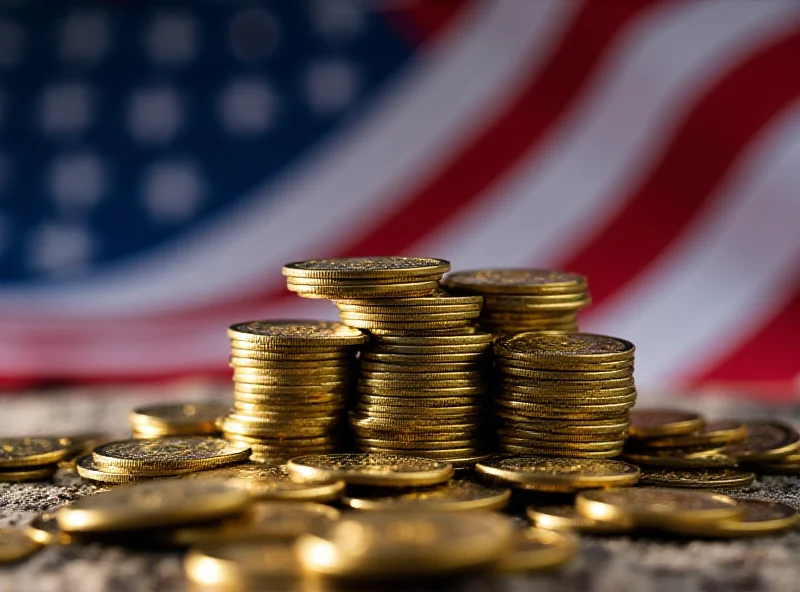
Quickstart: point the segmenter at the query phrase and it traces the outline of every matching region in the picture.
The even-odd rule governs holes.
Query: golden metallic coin
[[[296,558],[292,541],[285,539],[272,540],[248,541],[210,545],[190,550],[184,560],[184,570],[189,581],[205,590],[253,590],[261,588],[266,581],[273,590],[294,589],[302,574]]]
[[[335,405],[339,404],[345,400],[345,394],[333,392],[306,392],[300,395],[296,394],[263,394],[244,392],[234,388],[234,405],[237,403],[251,405],[277,406],[292,405],[303,403],[311,405]]]
[[[758,462],[756,466],[759,473],[792,475],[800,474],[800,452],[794,452],[773,461]]]
[[[425,430],[411,429],[404,431],[379,426],[374,428],[362,426],[355,422],[351,421],[354,432],[359,440],[364,441],[371,439],[402,443],[417,443],[421,445],[428,442],[434,443],[439,442],[451,442],[479,439],[483,434],[483,429],[479,426],[472,424],[467,427],[454,430]]]
[[[362,298],[366,299],[393,298],[417,296],[422,296],[432,293],[438,286],[437,281],[428,279],[427,281],[410,282],[386,284],[376,284],[352,286],[342,285],[332,285],[327,287],[302,285],[287,281],[287,289],[303,297],[320,298],[333,300],[344,298]]]
[[[23,437],[19,438],[0,438],[0,469],[8,469],[22,467],[40,466],[48,464],[57,463],[67,457],[70,453],[70,443],[59,438],[34,437],[30,438]]]
[[[526,395],[533,399],[552,398],[564,399],[564,404],[573,403],[586,397],[597,398],[607,397],[612,398],[636,393],[635,387],[631,381],[621,387],[605,388],[599,383],[602,381],[583,381],[577,386],[573,383],[552,383],[552,381],[525,381],[528,383],[509,383],[503,385],[503,392],[513,396]],[[498,382],[508,382],[501,375]]]
[[[507,489],[491,488],[468,480],[456,479],[446,484],[423,489],[408,491],[389,496],[383,495],[370,497],[358,496],[345,497],[342,503],[354,509],[380,511],[400,511],[404,512],[423,511],[499,510],[505,507],[510,499],[511,491]]]
[[[401,447],[410,450],[440,449],[457,448],[477,448],[479,444],[479,440],[474,438],[470,438],[454,440],[431,440],[427,439],[416,441],[400,441],[393,439],[372,438],[358,437],[358,445],[375,447],[377,448],[382,447],[387,448],[392,446]]]
[[[229,410],[229,404],[216,402],[195,402],[197,403],[174,404],[162,404],[136,408],[130,413],[129,417],[135,429],[146,432],[150,429],[170,433],[191,431],[196,434],[211,433],[219,431],[217,423]]]
[[[384,356],[388,355],[426,357],[430,356],[442,361],[450,359],[455,361],[464,360],[486,359],[486,357],[491,355],[491,343],[473,345],[430,345],[426,346],[383,344],[378,345],[372,344],[369,349],[365,349],[363,355],[368,355],[370,359],[378,359],[375,355]]]
[[[358,399],[362,404],[373,405],[379,408],[383,407],[406,408],[425,410],[444,407],[465,406],[463,405],[474,406],[489,400],[485,397],[477,396],[458,397],[446,396],[438,398],[431,397],[426,399],[422,398],[411,398],[398,396],[363,395]]]
[[[266,414],[267,416],[295,418],[327,417],[342,412],[346,407],[346,401],[340,400],[329,403],[312,403],[310,402],[306,405],[294,403],[290,404],[270,403],[271,404],[257,403],[252,403],[243,401],[235,400],[232,413],[238,415],[245,415],[252,414],[259,416]]]
[[[355,365],[341,366],[325,366],[320,364],[314,367],[296,368],[273,368],[261,366],[242,366],[230,365],[233,369],[234,381],[239,376],[250,375],[266,378],[268,382],[275,380],[281,380],[285,378],[292,380],[305,377],[314,379],[318,382],[325,381],[333,381],[346,379],[353,375],[356,368]]]
[[[611,521],[601,521],[588,518],[579,514],[573,505],[562,505],[560,506],[545,506],[541,507],[529,506],[526,510],[527,516],[537,528],[559,531],[571,531],[590,534],[601,534],[608,535],[628,533],[633,530],[634,524],[630,519],[623,519]]]
[[[414,311],[408,312],[395,312],[385,309],[376,309],[372,311],[364,311],[340,310],[340,315],[343,321],[377,321],[398,323],[409,322],[413,323],[426,322],[439,322],[456,321],[477,318],[480,310],[478,306],[460,311],[450,312],[437,312],[433,311],[425,312]]]
[[[341,395],[349,392],[350,385],[339,381],[337,382],[328,382],[312,385],[275,385],[251,384],[239,382],[234,385],[234,396],[238,398],[242,394],[247,396],[278,399],[283,398],[336,394]]]
[[[615,445],[625,438],[625,428],[619,431],[605,434],[591,433],[565,434],[539,431],[521,422],[509,422],[502,423],[496,432],[500,437],[518,438],[532,442],[539,441],[552,444],[561,443],[569,444],[592,443],[613,441]]]
[[[0,528],[0,564],[16,562],[29,556],[41,548],[40,544],[25,532],[20,530],[9,528]]]
[[[612,379],[592,380],[551,380],[542,378],[536,379],[521,378],[498,373],[498,383],[501,387],[512,391],[520,387],[540,391],[544,390],[557,394],[562,391],[568,392],[583,391],[588,392],[592,391],[627,388],[633,388],[635,384],[633,377]]]
[[[374,486],[405,487],[435,485],[447,481],[453,474],[453,467],[447,463],[411,456],[392,454],[343,453],[339,454],[301,456],[290,460],[286,465],[291,477],[304,481],[335,480],[342,479],[348,484]]]
[[[482,396],[486,395],[488,388],[486,384],[480,384],[468,386],[432,386],[429,384],[424,387],[418,387],[375,385],[360,383],[357,388],[358,392],[363,395],[386,396],[396,396],[412,398],[437,398],[449,396]]]
[[[236,368],[233,373],[233,379],[238,385],[243,384],[276,387],[315,387],[323,385],[329,388],[343,388],[351,382],[354,377],[350,370],[336,374],[314,374],[306,373],[299,375],[277,374],[262,372],[252,369]]]
[[[702,429],[691,434],[671,437],[648,439],[644,445],[651,448],[681,448],[693,446],[706,446],[729,443],[744,440],[749,434],[744,424],[734,421],[720,420],[705,423]]]
[[[97,447],[93,453],[93,461],[98,468],[109,467],[131,468],[140,470],[187,469],[204,469],[244,461],[250,456],[250,450],[246,447],[234,444],[218,438],[198,437],[168,437],[154,440],[126,440],[114,442]]]
[[[552,531],[533,528],[526,528],[517,531],[511,550],[503,555],[493,566],[495,571],[504,572],[515,572],[551,569],[567,562],[577,555],[579,548],[578,540],[573,536]]]
[[[549,359],[562,360],[574,359],[580,362],[592,361],[601,362],[627,360],[633,357],[635,349],[632,343],[625,340],[607,336],[586,333],[564,334],[553,334],[530,332],[526,332],[499,338],[494,345],[497,355],[510,358],[545,361]]]
[[[516,414],[523,415],[530,415],[535,418],[557,418],[561,417],[579,419],[583,417],[602,417],[617,416],[631,409],[635,402],[635,398],[618,403],[597,403],[593,402],[578,406],[558,406],[545,403],[538,404],[534,403],[520,403],[501,399],[496,397],[495,401],[498,406],[510,409],[505,415],[512,417]],[[503,412],[498,410],[496,414],[502,418]]]
[[[531,455],[535,455],[547,457],[559,457],[567,459],[603,460],[614,459],[622,453],[623,447],[621,444],[617,447],[606,450],[578,450],[554,448],[549,448],[539,445],[532,446],[527,444],[522,446],[509,443],[501,443],[499,447],[500,452],[509,453],[520,456]]]
[[[520,449],[526,449],[529,454],[537,454],[539,450],[558,451],[582,451],[586,452],[595,451],[607,451],[620,449],[623,445],[623,439],[619,438],[606,440],[600,439],[592,441],[559,441],[533,436],[529,433],[521,433],[517,436],[508,436],[504,434],[498,436],[498,442],[503,446],[514,446]]]
[[[496,356],[496,361],[498,365],[503,367],[520,368],[532,370],[565,371],[594,371],[625,370],[623,369],[633,370],[634,366],[634,362],[633,358],[625,359],[616,361],[600,362],[583,362],[571,359],[558,360],[554,359],[549,359],[542,361],[519,358],[509,358],[501,356]]]
[[[396,454],[414,456],[427,459],[445,462],[449,462],[473,456],[479,452],[474,448],[466,448],[438,450],[428,449],[429,450],[411,449],[412,450],[390,447],[372,447],[360,445],[359,452],[374,454]]]
[[[283,275],[288,277],[329,279],[334,280],[376,278],[403,278],[421,275],[440,275],[447,272],[450,268],[450,262],[440,259],[421,257],[393,257],[363,257],[309,260],[285,264],[282,270]]]
[[[736,518],[721,520],[708,524],[676,523],[671,529],[668,523],[665,528],[677,533],[694,537],[707,538],[732,538],[773,535],[794,529],[800,520],[800,514],[793,508],[785,504],[765,500],[741,499],[736,501],[743,510],[742,514]]]
[[[680,410],[666,409],[636,409],[631,412],[630,436],[641,439],[660,438],[674,436],[688,435],[701,430],[704,425],[703,419],[697,414]]]
[[[520,431],[531,431],[535,433],[550,434],[554,436],[578,436],[595,437],[611,436],[615,437],[625,432],[627,428],[627,419],[623,418],[613,418],[609,420],[583,421],[536,419],[526,417],[518,417],[513,423],[513,429]],[[498,433],[504,433],[504,428],[498,428]]]
[[[228,336],[233,340],[257,344],[266,349],[270,346],[285,347],[340,347],[358,345],[367,342],[367,335],[360,330],[335,322],[312,321],[308,320],[266,320],[233,324],[228,330]]]
[[[290,374],[295,374],[303,372],[313,372],[316,370],[320,370],[327,374],[349,370],[353,371],[356,367],[353,359],[343,360],[325,360],[311,361],[305,360],[297,362],[293,361],[268,361],[237,357],[231,357],[228,365],[232,368],[250,368],[259,370],[263,372],[270,371],[274,373],[288,372]]]
[[[483,294],[520,294],[531,295],[581,293],[586,290],[586,277],[579,275],[555,270],[535,269],[488,269],[480,270],[456,272],[448,274],[441,282],[444,287],[457,293],[468,292]]]
[[[632,376],[632,369],[593,371],[560,371],[530,370],[507,366],[498,365],[499,372],[505,375],[531,379],[540,379],[565,381],[587,381],[615,379],[624,379]]]
[[[414,367],[420,364],[424,364],[435,366],[442,364],[467,364],[475,366],[479,366],[490,362],[490,358],[484,353],[462,353],[440,354],[418,354],[384,353],[368,350],[364,350],[361,354],[362,365],[365,362],[380,363],[390,365],[406,367],[410,366]]]
[[[328,526],[323,532],[300,536],[296,547],[300,561],[307,572],[325,576],[385,578],[391,580],[460,572],[496,561],[510,548],[513,532],[511,521],[506,517],[490,512],[473,511],[460,514],[456,520],[450,512],[358,512]]]
[[[336,423],[330,421],[322,422],[296,422],[288,425],[285,421],[263,422],[256,423],[233,417],[227,417],[223,423],[223,430],[226,436],[237,434],[243,436],[285,439],[296,437],[321,437],[329,433],[337,427]]]
[[[288,347],[283,350],[277,349],[263,349],[258,343],[244,342],[231,342],[240,344],[244,347],[231,347],[230,353],[233,358],[247,360],[259,361],[268,364],[313,364],[320,363],[345,365],[353,361],[355,346],[340,348],[335,346],[329,349],[321,348],[307,348],[303,350],[296,347]]]
[[[493,338],[491,334],[478,332],[455,335],[409,336],[379,336],[371,338],[378,348],[382,348],[390,346],[415,347],[445,347],[450,348],[454,351],[460,351],[459,347],[465,349],[474,348],[481,350],[491,345]]]
[[[640,473],[638,467],[619,461],[587,460],[568,458],[553,458],[530,455],[526,456],[512,455],[497,455],[476,465],[476,472],[515,487],[544,491],[569,492],[598,487],[615,487],[633,485],[638,481]]]
[[[463,417],[481,416],[484,409],[483,405],[477,404],[454,406],[406,407],[386,405],[369,404],[363,401],[355,407],[355,413],[363,416],[405,419],[416,419],[420,418],[433,419],[439,419]]]
[[[740,488],[750,486],[755,479],[755,473],[745,472],[729,468],[715,468],[686,470],[663,468],[649,468],[643,470],[640,479],[640,484],[658,487],[676,487],[694,489],[707,489]]]
[[[342,288],[354,288],[378,286],[393,286],[398,284],[426,282],[437,282],[439,278],[439,274],[422,274],[407,278],[386,277],[382,278],[337,279],[319,278],[287,277],[286,282],[287,286],[293,286],[305,288],[316,288],[322,290]],[[402,299],[401,296],[395,299]]]
[[[758,462],[771,462],[796,452],[800,449],[800,436],[794,428],[784,423],[775,421],[753,421],[744,423],[747,433],[747,437],[743,442],[729,445],[724,449],[724,453],[735,457],[741,462],[749,463]]]
[[[416,364],[403,364],[380,362],[365,359],[360,363],[362,374],[374,375],[374,373],[397,373],[404,377],[406,374],[415,375],[419,375],[420,373],[442,375],[446,377],[453,373],[460,374],[466,372],[471,376],[486,370],[486,367],[473,362],[439,362],[435,363],[429,362],[420,362]]]
[[[13,469],[4,469],[0,470],[0,482],[20,482],[39,481],[48,479],[54,475],[58,468],[58,464],[53,464],[40,467],[28,467]]]
[[[407,433],[428,434],[428,438],[431,434],[460,433],[465,436],[469,432],[474,432],[479,429],[474,420],[459,421],[453,420],[445,422],[438,418],[431,419],[425,418],[417,418],[395,419],[388,417],[377,417],[352,414],[350,422],[358,434],[360,428],[377,432],[382,431],[397,434]]]
[[[127,483],[150,478],[163,477],[168,477],[185,474],[197,469],[142,469],[109,465],[100,466],[95,462],[92,454],[87,454],[77,459],[75,469],[81,477],[94,481],[108,483]]]
[[[388,392],[401,392],[417,390],[418,389],[425,390],[437,388],[466,387],[485,388],[485,379],[479,375],[471,377],[457,378],[448,378],[425,380],[421,377],[416,379],[408,379],[378,378],[373,374],[366,378],[360,378],[358,382],[358,387],[363,393],[362,387],[371,387],[375,389],[384,389]]]
[[[673,488],[636,487],[581,491],[576,498],[576,507],[581,515],[597,520],[629,520],[637,526],[662,528],[674,524],[686,524],[707,525],[721,520],[734,519],[742,514],[743,508],[733,499],[725,495],[703,491]]]
[[[68,544],[70,541],[70,537],[61,531],[57,521],[55,512],[47,512],[37,515],[24,529],[25,534],[41,545],[62,544]]]
[[[415,308],[468,307],[481,307],[483,303],[483,297],[478,295],[454,296],[441,289],[437,289],[434,293],[423,297],[391,299],[383,299],[378,303],[360,300],[336,300],[335,304],[341,308],[351,308],[355,310],[375,308],[396,308],[406,310]]]
[[[128,531],[171,526],[207,520],[214,520],[237,514],[246,509],[251,497],[242,489],[214,481],[169,479],[139,483],[118,488],[80,499],[58,510],[57,519],[60,527],[66,532],[101,533]]]
[[[691,453],[687,454],[669,449],[653,450],[646,453],[628,453],[624,455],[625,460],[641,467],[654,467],[686,470],[723,468],[733,468],[737,466],[737,461],[734,457],[716,452]]]
[[[299,501],[258,501],[251,504],[246,511],[237,516],[219,524],[209,525],[190,525],[173,530],[168,536],[170,543],[177,546],[200,546],[226,542],[234,542],[248,540],[264,540],[274,538],[294,539],[305,533],[320,529],[329,523],[339,519],[340,512],[332,507],[318,503]]]

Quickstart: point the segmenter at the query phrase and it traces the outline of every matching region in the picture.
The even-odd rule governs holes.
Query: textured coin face
[[[672,489],[647,487],[581,491],[576,498],[576,506],[581,515],[598,520],[610,520],[629,519],[639,526],[662,527],[666,524],[679,522],[686,523],[705,524],[719,520],[735,518],[742,513],[742,508],[731,498],[721,494],[677,488]]]
[[[797,451],[800,446],[800,437],[793,427],[779,422],[763,421],[752,421],[744,424],[748,436],[745,441],[726,447],[725,453],[735,457],[744,462],[760,462],[777,460]]]
[[[367,335],[359,330],[337,322],[312,321],[308,320],[264,320],[233,324],[228,330],[229,337],[234,340],[260,343],[266,345],[309,347],[320,346],[347,346],[358,345],[367,341]]]
[[[93,454],[93,460],[98,467],[108,466],[162,469],[173,469],[206,468],[243,461],[249,457],[251,451],[248,447],[216,438],[192,437],[169,437],[152,440],[127,440],[109,443],[96,448]]]
[[[291,539],[277,540],[245,541],[204,546],[190,551],[186,556],[184,566],[187,578],[194,584],[213,589],[252,589],[262,586],[265,581],[269,581],[272,587],[281,588],[283,584],[289,586],[301,576],[300,568],[297,562]]]
[[[548,530],[533,528],[526,528],[516,534],[511,550],[502,556],[499,562],[495,565],[495,569],[502,572],[531,571],[549,569],[565,563],[576,556],[579,548],[578,540],[572,536]]]
[[[643,471],[640,480],[640,484],[661,487],[673,487],[706,489],[711,488],[737,488],[746,487],[753,483],[755,477],[754,473],[741,471],[729,468],[709,468],[686,470],[663,468],[657,469],[647,469]]]
[[[701,430],[704,424],[702,418],[694,413],[669,409],[637,409],[631,411],[630,420],[630,436],[643,439],[688,434]]]
[[[8,528],[0,528],[0,564],[14,562],[22,559],[30,555],[40,548],[40,544],[24,532],[16,529]]]
[[[633,522],[627,518],[613,521],[601,521],[588,518],[580,514],[573,505],[561,505],[559,506],[547,506],[537,507],[531,506],[526,509],[527,516],[536,527],[550,530],[569,531],[598,534],[617,534],[630,532],[633,528]]]
[[[604,361],[629,357],[633,355],[635,349],[632,343],[617,338],[601,335],[579,333],[569,334],[560,334],[529,332],[524,332],[498,339],[495,345],[498,355],[511,354],[535,356],[570,357],[595,359]]]
[[[411,456],[380,453],[345,453],[341,454],[306,455],[291,459],[287,465],[290,475],[300,480],[341,479],[350,484],[398,487],[434,485],[447,481],[453,475],[453,469],[450,463]]]
[[[634,485],[638,480],[640,472],[638,468],[625,462],[593,459],[569,458],[552,458],[543,456],[523,455],[498,455],[476,465],[476,470],[481,474],[517,486],[545,491],[556,491],[563,492],[596,487],[608,487]]]
[[[330,525],[320,533],[301,536],[296,547],[301,562],[307,571],[323,575],[348,576],[412,577],[461,571],[497,560],[510,546],[513,533],[512,522],[507,518],[496,513],[475,511],[460,514],[456,517],[446,512],[358,512]]]
[[[58,438],[32,437],[24,437],[20,438],[0,438],[0,468],[23,467],[56,463],[70,454],[69,442]]]
[[[449,262],[440,259],[421,257],[410,257],[390,256],[388,257],[364,257],[308,260],[286,264],[283,268],[283,275],[290,277],[328,278],[335,279],[352,279],[378,277],[395,277],[399,278],[417,275],[426,275],[443,274],[451,268]]]
[[[470,290],[480,293],[537,294],[578,292],[586,289],[586,277],[579,275],[555,270],[535,269],[487,269],[450,273],[442,282],[445,287],[457,290]]]
[[[353,509],[385,511],[413,511],[417,510],[434,511],[487,510],[499,510],[506,506],[510,498],[511,493],[509,489],[492,488],[470,481],[458,479],[443,485],[401,493],[391,496],[369,497],[347,497],[342,501]]]

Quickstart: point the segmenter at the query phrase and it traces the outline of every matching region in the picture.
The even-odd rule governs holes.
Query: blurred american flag
[[[3,0],[0,7],[0,378],[7,382],[38,380],[127,380],[226,374],[227,324],[262,317],[336,317],[332,305],[285,294],[280,269],[283,262],[321,256],[420,254],[450,259],[454,268],[535,266],[561,268],[588,274],[594,304],[583,317],[582,329],[626,337],[637,343],[637,383],[645,389],[707,383],[753,383],[790,391],[800,375],[800,7],[796,0],[622,1],[534,0],[399,1],[317,0],[154,2],[41,2]]]

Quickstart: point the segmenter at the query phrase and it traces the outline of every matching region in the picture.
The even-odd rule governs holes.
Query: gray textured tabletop
[[[800,529],[782,536],[735,541],[684,541],[638,537],[583,537],[580,556],[566,567],[551,573],[495,578],[474,578],[458,584],[458,590],[527,591],[658,592],[800,591]],[[168,591],[185,589],[180,553],[131,551],[120,547],[84,546],[48,547],[21,563],[0,568],[0,592],[100,592]],[[189,384],[159,388],[72,390],[32,393],[0,399],[0,434],[4,436],[59,434],[102,431],[123,436],[129,432],[127,414],[134,405],[156,400],[229,399],[228,388],[211,385]],[[42,511],[53,509],[93,491],[74,474],[61,471],[51,483],[0,485],[0,526],[22,526]],[[670,404],[701,411],[709,417],[779,417],[800,426],[800,405],[778,407],[753,404],[709,393],[699,397],[670,399]],[[800,479],[793,477],[764,477],[736,495],[784,501],[800,509]]]

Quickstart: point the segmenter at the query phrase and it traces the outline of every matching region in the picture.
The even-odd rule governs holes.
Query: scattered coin
[[[792,507],[781,503],[763,500],[746,499],[736,501],[743,510],[742,514],[736,518],[720,520],[709,524],[676,523],[671,530],[676,533],[703,538],[729,538],[759,536],[778,534],[794,528],[800,520],[800,514]],[[666,529],[671,529],[669,523]]]
[[[655,449],[644,453],[627,453],[623,455],[625,460],[641,467],[655,467],[687,470],[721,468],[733,468],[737,466],[738,462],[736,458],[719,452],[684,452],[679,449],[665,449],[659,450]]]
[[[263,588],[265,582],[269,582],[270,590],[292,589],[301,575],[291,540],[278,540],[263,540],[211,545],[189,551],[184,560],[184,570],[189,581],[203,589],[247,590]]]
[[[745,441],[727,446],[723,452],[735,457],[741,462],[750,463],[769,462],[783,458],[798,451],[800,447],[800,436],[794,428],[784,423],[773,421],[752,421],[744,424],[747,435]]]
[[[355,454],[341,453],[343,454],[310,455],[293,458],[286,465],[291,476],[304,481],[334,480],[340,479],[349,484],[370,486],[403,487],[434,485],[445,482],[453,475],[453,466],[449,463],[411,456],[380,453],[363,453]]]
[[[25,532],[16,529],[8,528],[0,528],[0,564],[16,562],[29,556],[41,548],[40,544]]]
[[[498,510],[504,508],[508,503],[512,492],[508,489],[491,488],[468,480],[456,479],[446,484],[389,495],[369,496],[350,496],[343,499],[344,504],[354,509],[385,511],[452,511],[475,510]]]
[[[579,549],[579,544],[575,537],[550,530],[546,530],[534,528],[526,528],[518,531],[515,535],[511,550],[503,555],[494,566],[497,571],[504,572],[532,571],[550,569],[563,564],[575,557]]]
[[[53,476],[58,468],[57,464],[52,464],[39,467],[25,467],[14,470],[4,469],[0,469],[0,482],[17,482],[38,481],[47,479]]]
[[[702,429],[705,422],[700,416],[694,413],[670,409],[637,409],[631,411],[629,433],[631,437],[642,439],[659,438],[691,434]]]
[[[745,472],[729,468],[714,468],[686,470],[663,468],[643,470],[639,482],[642,485],[661,487],[674,487],[694,489],[737,488],[747,487],[752,484],[755,479],[755,473]]]
[[[649,439],[642,445],[652,448],[683,448],[697,446],[711,446],[741,441],[748,437],[747,427],[741,422],[726,420],[708,422],[698,431],[685,435]]]
[[[528,507],[526,511],[528,517],[536,527],[550,530],[565,531],[572,531],[590,534],[604,534],[608,535],[628,533],[633,529],[634,525],[633,521],[629,519],[607,520],[597,520],[581,515],[573,505],[561,505],[559,506],[544,506],[540,507],[532,506]]]
[[[149,470],[189,469],[200,470],[245,461],[251,455],[251,450],[247,447],[216,438],[202,437],[167,437],[154,440],[124,440],[101,445],[93,451],[93,461],[98,468],[109,467],[117,467],[121,469],[129,469],[132,473]]]
[[[57,463],[67,457],[70,453],[69,443],[57,438],[33,437],[29,438],[0,438],[0,469],[8,469],[37,466]]]

